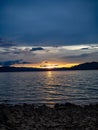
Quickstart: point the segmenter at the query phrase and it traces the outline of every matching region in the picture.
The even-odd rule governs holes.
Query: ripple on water
[[[68,101],[73,102],[79,103],[81,104],[91,102],[96,102],[98,99],[98,71],[53,71],[51,72],[23,72],[17,73],[19,72],[13,73],[0,73],[0,102],[6,101],[13,104],[18,103],[42,103],[50,104],[68,102]]]

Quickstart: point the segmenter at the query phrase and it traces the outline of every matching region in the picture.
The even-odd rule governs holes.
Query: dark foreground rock
[[[13,106],[5,104],[0,104],[0,130],[98,130],[98,104],[94,105],[89,105],[81,106],[73,104],[67,103],[65,104],[56,104],[53,109],[44,105],[39,107],[35,107],[35,106],[31,104],[15,105]]]

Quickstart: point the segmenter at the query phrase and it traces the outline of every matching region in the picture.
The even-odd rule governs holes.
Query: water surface
[[[61,103],[70,102],[74,103],[83,104],[94,103],[98,101],[98,71],[46,71],[44,72],[16,72],[0,73],[0,103],[7,101],[7,102],[12,104],[23,103],[34,103],[41,104],[45,103],[48,104]]]

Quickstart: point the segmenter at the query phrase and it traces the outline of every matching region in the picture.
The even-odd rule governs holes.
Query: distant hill
[[[79,64],[79,65],[71,67],[70,69],[75,70],[94,70],[98,69],[98,62],[89,62],[87,63]]]
[[[21,72],[34,71],[42,71],[42,69],[38,68],[33,68],[19,67],[0,67],[0,72]],[[43,68],[43,70],[44,70],[44,69]]]
[[[88,62],[90,63],[85,63],[74,66],[70,68],[64,68],[66,67],[62,68],[56,68],[50,70],[52,71],[59,71],[72,70],[98,70],[98,62]],[[32,68],[18,67],[0,67],[0,72],[24,72],[37,71],[51,71],[49,70],[51,69],[43,68]]]

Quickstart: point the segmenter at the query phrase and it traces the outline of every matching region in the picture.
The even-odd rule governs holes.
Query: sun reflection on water
[[[51,71],[47,71],[47,77],[50,78],[52,77],[52,72]]]

